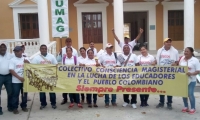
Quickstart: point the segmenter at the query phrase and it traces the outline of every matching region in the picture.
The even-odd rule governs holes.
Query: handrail
[[[56,47],[56,41],[53,41],[47,45],[47,46],[48,51],[50,47],[51,48],[55,45]],[[40,54],[40,51],[36,52],[38,53],[33,54],[30,58],[30,60],[34,58],[36,56]],[[57,53],[51,53],[55,55]],[[54,52],[53,50],[52,52]],[[56,48],[55,47],[55,49],[56,49]],[[56,52],[56,51],[55,50],[55,52]]]

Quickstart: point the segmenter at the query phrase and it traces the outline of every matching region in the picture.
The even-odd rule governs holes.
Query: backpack
[[[77,57],[76,56],[72,56],[74,57],[74,64],[77,65]],[[63,59],[63,65],[65,65],[66,54],[65,56],[64,54]]]

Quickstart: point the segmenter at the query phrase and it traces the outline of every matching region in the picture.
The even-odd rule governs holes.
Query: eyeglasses
[[[68,42],[72,42],[70,41],[65,41]]]

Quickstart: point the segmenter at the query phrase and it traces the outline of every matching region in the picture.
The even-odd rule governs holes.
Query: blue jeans
[[[42,92],[40,94],[40,98],[41,106],[46,106],[47,105],[46,98],[46,93]],[[56,94],[54,93],[49,93],[51,105],[56,105]]]
[[[21,96],[22,101],[20,105],[22,109],[23,108],[26,108],[27,106],[27,93],[23,93],[23,83],[12,83],[12,91],[13,89],[12,94],[12,105],[13,109],[17,109],[19,104],[19,101],[20,91],[22,95]]]
[[[6,75],[0,75],[0,99],[1,97],[1,93],[2,85],[4,85],[6,89],[7,93],[7,107],[8,109],[12,109],[12,75],[10,74]],[[1,105],[1,98],[0,100],[0,107]]]
[[[81,104],[80,103],[80,97],[79,93],[69,93],[70,102],[73,103]]]
[[[194,93],[194,89],[196,85],[196,82],[190,82],[190,84],[188,86],[188,94],[191,106],[191,109],[195,109],[195,100]],[[188,98],[183,97],[184,106],[188,108]]]
[[[110,97],[109,99],[109,94],[105,94],[105,103],[108,104],[110,103],[110,99],[109,101]],[[116,94],[112,94],[111,96],[112,96],[111,104],[112,103],[116,103]]]

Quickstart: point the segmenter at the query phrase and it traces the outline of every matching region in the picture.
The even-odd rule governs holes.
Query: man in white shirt
[[[8,111],[12,112],[10,111],[14,110],[12,108],[12,76],[9,71],[9,64],[12,57],[13,57],[10,53],[6,52],[7,50],[7,46],[3,43],[1,43],[0,46],[0,67],[1,65],[0,74],[0,115],[2,115],[3,114],[1,104],[1,93],[2,85],[4,85],[6,89],[7,93],[7,105]]]
[[[22,47],[20,46],[16,46],[13,51],[14,51],[15,55],[15,57],[13,57],[10,61],[9,68],[10,72],[12,75],[12,101],[13,113],[15,114],[19,114],[18,110],[16,109],[18,109],[19,99],[20,93],[22,93],[22,101],[20,105],[22,109],[24,112],[28,112],[27,105],[27,93],[23,93],[23,84],[24,80],[23,76],[24,72],[24,63],[28,63],[30,62],[26,58],[22,56]]]
[[[112,32],[114,37],[118,43],[118,45],[122,48],[122,52],[123,50],[124,45],[129,45],[130,49],[130,53],[132,53],[134,47],[137,43],[137,42],[140,38],[143,32],[143,30],[144,29],[140,28],[140,31],[137,37],[132,41],[129,41],[131,40],[127,37],[124,38],[124,42],[120,41],[116,34],[115,33],[114,29],[112,29]]]
[[[124,55],[123,53],[122,56],[124,58],[124,62],[121,63],[121,66],[124,67],[128,67],[139,66],[139,61],[136,55],[130,52],[130,49],[128,45],[125,45],[123,48]],[[137,94],[131,94],[131,102],[129,99],[129,94],[123,94],[123,96],[124,102],[123,107],[126,107],[129,103],[133,106],[131,107],[135,109],[138,107],[136,106],[137,100]]]
[[[73,52],[72,55],[78,57],[78,53],[76,49],[72,47],[72,42],[71,38],[66,38],[66,41],[65,39],[66,46],[61,49],[59,55],[58,53],[57,60],[58,62],[62,62],[63,64],[62,58],[65,54],[66,56],[66,48],[68,47],[72,48]]]
[[[177,50],[171,45],[172,41],[173,40],[169,38],[165,38],[163,42],[164,42],[164,46],[158,50],[156,58],[157,64],[157,65],[162,66],[174,66],[178,65],[179,55]],[[160,108],[164,107],[165,97],[164,95],[160,95],[160,102],[156,107],[156,108]],[[172,108],[172,96],[167,96],[167,101],[168,99],[167,105],[167,107],[170,111]]]
[[[54,65],[58,64],[56,58],[54,57],[55,56],[49,53],[47,53],[47,46],[43,44],[43,45],[40,46],[40,50],[41,54],[36,56],[37,57],[34,57],[32,61],[31,62],[31,63],[36,64],[54,64]],[[40,108],[41,110],[46,107],[47,103],[46,100],[46,96],[45,92],[40,92],[40,98],[41,106]],[[56,94],[54,93],[49,93],[51,104],[53,109],[56,109],[57,108],[56,103]]]
[[[116,54],[112,52],[113,48],[113,45],[111,43],[107,43],[106,48],[106,53],[101,56],[98,61],[99,61],[100,64],[104,67],[116,67],[120,66],[120,64],[118,60],[117,61],[117,57]],[[109,94],[105,94],[105,107],[109,107],[109,102],[110,104],[109,98]],[[112,94],[112,98],[111,102],[113,106],[117,106],[116,101],[116,94]]]
[[[88,50],[91,49],[94,51],[94,57],[97,57],[97,50],[94,46],[94,42],[92,40],[89,44],[89,48],[86,50],[86,54]]]

